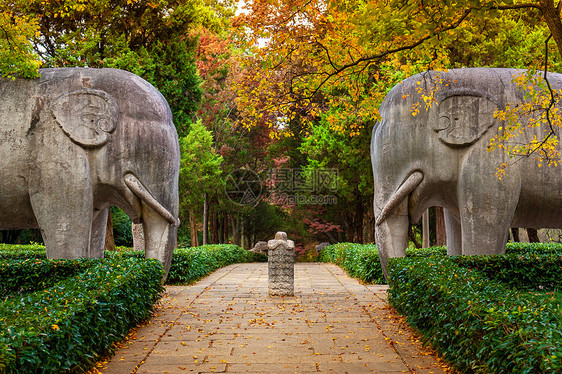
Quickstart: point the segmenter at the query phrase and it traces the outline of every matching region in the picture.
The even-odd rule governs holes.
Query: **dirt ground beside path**
[[[232,265],[219,270],[191,286],[169,286],[154,317],[149,322],[132,333],[109,362],[98,365],[102,373],[277,373],[303,373],[322,372],[345,373],[445,373],[453,371],[431,351],[423,347],[417,335],[386,302],[386,286],[360,284],[335,265],[315,263],[297,263],[295,269],[295,297],[268,297],[267,263]]]

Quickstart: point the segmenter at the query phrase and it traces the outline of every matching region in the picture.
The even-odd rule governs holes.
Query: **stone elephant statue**
[[[447,251],[449,255],[503,254],[510,227],[562,228],[562,167],[539,167],[534,157],[523,157],[512,162],[501,180],[496,176],[497,168],[510,157],[500,150],[488,151],[489,140],[501,130],[502,122],[493,117],[496,109],[504,109],[507,103],[516,103],[524,100],[524,94],[512,80],[525,71],[512,69],[472,68],[419,74],[404,80],[390,91],[380,107],[381,119],[373,129],[371,155],[374,178],[374,205],[376,221],[376,240],[385,277],[388,258],[404,256],[408,243],[408,225],[418,221],[425,210],[433,205],[444,207],[447,238]],[[522,140],[528,143],[534,134],[541,140],[544,136],[543,128],[527,128]],[[422,106],[417,115],[412,114],[412,109],[433,93],[436,101],[427,110]],[[562,89],[562,74],[549,74],[548,79],[553,88]],[[522,123],[530,119],[520,118]]]
[[[145,256],[161,261],[167,273],[169,268],[176,239],[179,206],[178,185],[180,154],[177,134],[169,107],[163,96],[150,84],[136,75],[116,69],[62,68],[40,70],[40,78],[31,80],[21,79],[0,79],[0,229],[40,228],[46,247],[48,258],[64,258],[71,259],[83,257],[102,258],[109,206],[117,206],[123,209],[134,222],[142,223],[145,239]]]

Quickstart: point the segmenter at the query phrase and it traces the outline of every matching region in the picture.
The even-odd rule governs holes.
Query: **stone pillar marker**
[[[268,242],[268,266],[269,296],[294,296],[294,278],[295,248],[293,240],[287,240],[287,234],[284,232],[276,232],[275,239]]]
[[[141,251],[145,249],[144,231],[141,223],[136,224],[134,223],[133,222],[132,227],[133,242],[134,250],[137,251]]]

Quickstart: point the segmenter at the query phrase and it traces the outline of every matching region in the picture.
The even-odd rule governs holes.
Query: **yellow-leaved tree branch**
[[[0,75],[3,77],[12,77],[19,76],[31,78],[36,77],[41,63],[38,57],[33,51],[31,39],[37,36],[38,30],[38,24],[36,19],[20,14],[14,13],[8,1],[0,0]]]
[[[545,61],[542,74],[532,71],[528,71],[514,78],[515,83],[524,94],[524,101],[520,103],[509,103],[502,109],[496,111],[493,116],[504,123],[499,129],[499,133],[490,140],[489,151],[498,149],[507,153],[515,163],[522,157],[536,156],[538,166],[558,166],[560,162],[559,138],[557,134],[557,130],[562,128],[562,114],[560,110],[560,99],[562,90],[553,88],[550,82],[548,72],[548,45],[552,35],[545,40]],[[496,175],[501,179],[505,174],[509,162],[505,161],[499,166]],[[544,136],[540,138],[535,134],[528,136],[526,129],[540,128]]]

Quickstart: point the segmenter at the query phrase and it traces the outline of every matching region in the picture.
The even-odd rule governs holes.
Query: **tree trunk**
[[[219,230],[220,222],[218,214],[215,209],[211,209],[210,220],[210,228],[209,226],[210,234],[210,243],[213,244],[218,244],[219,242]]]
[[[420,248],[422,247],[420,243],[417,241],[412,225],[410,225],[408,231],[408,236],[410,240],[414,243],[415,247],[419,249]]]
[[[208,194],[206,193],[204,194],[203,215],[203,236],[202,241],[203,239],[203,245],[204,245],[208,244],[208,231],[209,213],[209,209]]]
[[[213,244],[219,244],[219,233],[220,223],[218,207],[219,207],[219,203],[215,194],[212,200],[211,198],[209,209],[209,213],[210,219],[209,227],[210,243]]]
[[[191,208],[189,211],[189,222],[190,226],[191,242],[191,246],[193,247],[197,247],[199,246],[198,237],[197,220],[195,211]]]
[[[113,231],[113,227],[111,210],[112,209],[108,208],[109,209],[106,228],[105,243],[104,250],[115,251],[115,244]]]
[[[223,217],[223,241],[225,244],[230,242],[229,223],[229,215],[225,213],[225,214]]]
[[[544,20],[547,25],[558,48],[560,54],[562,55],[562,23],[560,17],[560,12],[555,5],[553,0],[540,0],[540,6]]]
[[[355,243],[357,243],[364,244],[363,231],[364,213],[363,204],[363,200],[359,194],[359,198],[357,200],[355,212]]]
[[[427,210],[423,213],[422,220],[422,247],[425,248],[429,248],[430,244],[430,240],[429,236],[430,232],[429,225],[429,210]]]
[[[18,243],[20,238],[19,237],[21,233],[22,230],[3,230],[1,231],[0,232],[0,237],[3,243],[10,244],[16,244]]]
[[[534,228],[528,228],[526,229],[528,237],[530,243],[540,243],[540,240],[538,236],[538,230]]]
[[[353,242],[354,240],[354,230],[353,217],[351,214],[347,213],[344,217],[346,218],[344,224],[344,229],[342,234],[344,235],[343,241],[348,242]]]
[[[240,220],[238,215],[237,215],[231,218],[232,225],[232,240],[233,244],[240,246],[241,244],[240,231]]]
[[[365,228],[365,238],[364,238],[366,243],[375,243],[375,223],[374,212],[373,199],[374,198],[370,197],[368,206],[364,222]]]
[[[240,235],[240,243],[239,245],[244,249],[248,248],[247,247],[246,245],[247,239],[245,229],[245,223],[243,219],[240,223],[239,221]]]
[[[225,215],[217,215],[217,219],[218,239],[218,243],[226,243],[228,240],[228,238],[225,239],[225,230],[226,230],[224,226],[225,218],[226,213],[222,213]]]
[[[442,246],[446,245],[446,231],[444,215],[444,211],[442,207],[436,207],[436,238],[437,242],[436,245],[438,246]]]

